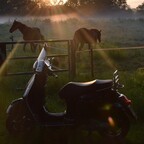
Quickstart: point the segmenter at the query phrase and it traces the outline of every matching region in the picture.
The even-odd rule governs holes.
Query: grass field
[[[131,123],[131,128],[128,135],[126,139],[126,144],[144,144],[144,138],[143,136],[144,132],[144,112],[143,108],[144,100],[144,49],[138,49],[134,50],[120,50],[110,51],[94,52],[94,72],[95,76],[93,79],[90,74],[90,62],[89,53],[82,53],[80,58],[77,62],[77,76],[74,81],[86,81],[94,79],[108,79],[112,78],[112,74],[115,69],[119,69],[120,82],[124,84],[125,88],[121,89],[120,91],[129,97],[132,101],[132,105],[138,116],[138,120]],[[118,19],[106,18],[75,19],[69,19],[65,21],[59,21],[53,22],[46,18],[42,20],[35,19],[25,20],[20,20],[25,23],[32,26],[36,26],[40,27],[42,32],[47,39],[72,39],[75,30],[81,27],[89,27],[87,28],[95,27],[102,30],[102,43],[97,45],[98,48],[112,48],[136,46],[140,46],[144,44],[143,40],[144,38],[144,29],[143,25],[144,23],[144,19],[126,19],[116,18]],[[1,75],[0,80],[0,143],[5,144],[17,144],[21,143],[34,144],[44,144],[48,143],[53,144],[52,141],[55,143],[65,143],[64,138],[66,135],[69,139],[69,144],[74,144],[81,143],[85,144],[89,143],[86,141],[87,135],[85,132],[81,133],[79,131],[75,132],[64,129],[60,129],[52,131],[49,138],[47,130],[38,130],[28,136],[21,137],[17,136],[14,137],[9,135],[5,127],[6,113],[6,109],[12,100],[21,97],[23,93],[23,90],[17,90],[17,88],[23,88],[27,82],[30,76],[22,76],[2,77]],[[59,74],[59,79],[50,78],[47,87],[47,105],[51,111],[63,111],[65,108],[64,102],[60,100],[57,95],[58,91],[63,85],[69,81],[68,74],[66,73]],[[8,70],[14,72],[23,70],[27,71],[31,70],[33,62],[32,60],[26,62],[22,61],[13,61],[8,63]],[[0,25],[0,41],[10,41],[9,36],[11,35],[8,31],[12,23],[8,22]],[[93,133],[93,139],[94,143],[104,144],[108,142],[105,142],[97,133]],[[14,55],[33,55],[28,48],[25,54],[22,50],[17,49]],[[18,31],[13,34],[14,36],[14,40],[18,40],[22,39],[21,35]],[[60,60],[59,66],[67,67],[66,60]],[[55,43],[51,46],[61,47],[65,47],[67,46]],[[54,140],[57,136],[57,141]]]

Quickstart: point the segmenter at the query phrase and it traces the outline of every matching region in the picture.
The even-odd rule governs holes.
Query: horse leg
[[[23,50],[25,53],[26,44],[27,43],[24,43]]]
[[[37,44],[32,43],[30,44],[31,46],[31,50],[32,52],[36,52],[36,50]]]
[[[83,49],[84,43],[78,43],[76,47],[77,50],[78,48],[78,52],[77,55],[78,61],[80,58],[80,54],[82,47]]]
[[[96,48],[97,44],[97,42],[94,43],[94,48]]]
[[[89,43],[88,42],[89,53],[91,56],[92,49],[92,45]]]
[[[80,43],[79,50],[80,52],[82,48],[83,48],[84,44],[85,43]]]
[[[36,51],[38,44],[34,44],[34,50],[32,51],[36,52]]]
[[[39,53],[40,52],[42,48],[42,44],[40,44],[42,43],[38,44]]]
[[[92,48],[90,43],[88,43],[88,47],[90,51]]]

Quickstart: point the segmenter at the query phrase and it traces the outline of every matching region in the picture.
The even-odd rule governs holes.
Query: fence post
[[[0,68],[1,68],[3,64],[6,59],[6,44],[4,43],[0,43]],[[2,74],[6,74],[6,69],[3,69],[3,70]]]
[[[69,77],[71,80],[71,42],[72,41],[68,40],[68,67]]]
[[[0,68],[4,62],[6,58],[6,44],[0,43]]]
[[[93,57],[93,49],[91,47],[90,51],[91,63],[91,76],[94,77],[94,70]]]
[[[70,75],[71,79],[75,79],[74,78],[76,75],[76,62],[75,51],[75,47],[72,42],[71,40],[70,42],[70,51],[69,55],[70,59]]]

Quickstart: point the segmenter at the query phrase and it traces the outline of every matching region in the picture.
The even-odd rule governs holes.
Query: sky
[[[144,0],[127,0],[127,4],[132,8],[136,8],[137,6],[142,4],[144,1]]]

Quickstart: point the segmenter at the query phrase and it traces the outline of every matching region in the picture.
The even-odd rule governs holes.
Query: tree
[[[74,7],[81,6],[87,5],[87,6],[91,5],[95,5],[95,6],[103,9],[108,8],[108,9],[113,8],[122,9],[126,9],[128,6],[126,0],[70,0],[66,3],[70,6],[76,6]]]
[[[0,14],[25,14],[30,13],[34,14],[35,13],[37,14],[42,11],[47,11],[51,5],[50,2],[50,0],[45,1],[45,0],[10,0],[0,0]],[[122,10],[126,10],[128,7],[126,0],[68,0],[68,2],[64,5],[69,7],[68,8],[70,11],[70,8],[82,8],[80,7],[88,8],[89,6],[89,9],[93,8],[93,10],[102,11]]]
[[[126,0],[114,0],[114,3],[118,8],[123,9],[127,9],[128,7]]]
[[[144,2],[136,8],[137,12],[141,14],[144,14]]]
[[[38,8],[38,3],[36,1],[32,0],[21,0],[23,1],[17,0],[0,0],[0,14],[25,14],[33,10],[34,9]]]
[[[7,7],[7,5],[8,1],[6,0],[0,0],[0,14],[3,14],[4,12],[4,11],[8,10]]]
[[[79,6],[79,1],[77,0],[68,0],[68,3],[67,1],[66,6],[75,7]]]

